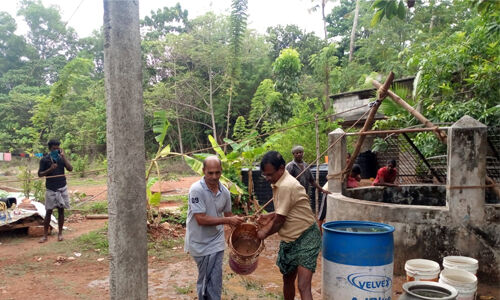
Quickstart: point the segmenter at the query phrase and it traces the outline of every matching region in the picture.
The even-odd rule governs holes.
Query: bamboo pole
[[[318,117],[316,114],[315,119],[315,124],[316,144],[316,158],[320,157],[320,149],[319,134]],[[318,201],[319,195],[319,191],[316,187],[315,190],[315,215],[319,214],[318,213],[318,211],[319,199]],[[316,174],[315,179],[318,186],[319,186],[319,159],[317,159],[316,162]]]
[[[367,132],[371,128],[376,113],[382,102],[387,95],[388,94],[388,90],[394,78],[394,73],[391,71],[386,80],[384,84],[379,86],[377,101],[374,102],[372,107],[363,127],[359,132]],[[350,160],[344,171],[343,180],[345,179],[350,172],[351,169],[354,164],[355,160],[359,153],[362,145],[365,139],[366,135],[360,135],[357,141],[355,149],[351,156]]]
[[[321,155],[322,156],[328,152],[336,143],[340,141],[343,136],[345,136],[345,132],[343,135],[336,140],[331,144],[329,146],[326,150],[321,153],[319,157],[315,158],[317,159],[301,171],[302,172],[297,175],[297,177],[299,177],[310,168],[312,164],[316,163],[319,159]],[[245,218],[249,218],[254,217],[261,213],[264,209],[266,207],[272,202],[274,198],[272,198],[262,206],[255,212],[253,216],[245,216]],[[355,123],[351,125],[348,130],[354,127],[368,112],[369,111],[367,111],[354,122]]]
[[[432,122],[426,118],[424,116],[395,93],[387,89],[387,95],[395,102],[405,109],[427,127],[430,128],[434,128],[437,136],[443,143],[446,143],[446,134],[442,131],[438,131],[436,126]],[[375,80],[372,80],[372,83],[375,87],[380,89],[382,86],[382,84]]]

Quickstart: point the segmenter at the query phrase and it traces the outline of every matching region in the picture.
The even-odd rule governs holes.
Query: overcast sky
[[[248,27],[264,34],[267,27],[282,24],[295,24],[308,31],[314,31],[318,36],[323,37],[323,30],[320,10],[309,14],[308,9],[322,1],[318,0],[266,0],[248,0]],[[94,29],[101,28],[103,17],[103,0],[41,0],[45,6],[56,5],[61,9],[62,20],[75,29],[81,37],[89,36]],[[210,11],[228,14],[230,13],[231,0],[139,0],[140,18],[149,15],[151,11],[166,6],[170,7],[180,2],[183,9],[188,9],[190,19]],[[13,16],[15,16],[19,5],[18,0],[1,0],[0,11],[6,11]],[[18,25],[18,34],[25,34],[27,29],[22,18],[16,17]],[[329,1],[326,10],[330,11],[337,1]]]

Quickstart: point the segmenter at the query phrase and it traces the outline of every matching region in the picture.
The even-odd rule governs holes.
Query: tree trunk
[[[351,62],[353,58],[354,48],[355,42],[355,38],[357,27],[359,12],[359,4],[360,0],[356,0],[356,4],[354,12],[354,18],[353,23],[350,40],[350,47],[349,58],[349,62]]]
[[[177,104],[175,105],[176,115],[176,120],[178,133],[179,145],[180,149],[180,153],[182,154],[184,153],[183,149],[182,132],[180,125],[180,121],[178,116],[179,114]],[[179,102],[177,91],[177,86],[176,67],[176,62],[174,57],[174,95],[177,103],[178,102]]]
[[[324,92],[325,102],[325,106],[324,104],[325,111],[330,109],[331,107],[330,101],[329,98],[329,92],[330,88],[329,81],[329,74],[330,68],[329,70],[328,62],[325,62],[325,87]],[[332,116],[332,120],[333,122],[333,118]]]
[[[434,15],[435,0],[431,0],[429,4],[430,9],[431,13],[431,16],[429,28],[429,33],[432,33],[434,25],[436,19],[436,15]]]
[[[233,80],[231,80],[231,84],[229,94],[229,100],[227,114],[227,123],[225,136],[226,140],[229,136],[230,122],[231,107],[232,99],[233,84],[234,86]],[[224,143],[224,147],[223,149],[224,153],[226,153],[227,145],[228,144]]]
[[[144,112],[142,94],[142,67],[138,1],[124,1],[104,0],[104,46],[107,128],[107,141],[109,222],[108,232],[110,264],[110,299],[148,299],[148,278],[147,239],[145,165],[144,126]]]
[[[213,135],[214,139],[217,140],[217,135],[216,128],[214,111],[213,104],[213,84],[212,71],[211,67],[208,68],[209,74],[209,100],[211,120],[212,121]]]
[[[325,13],[325,9],[326,3],[328,0],[322,0],[321,7],[322,5],[322,17],[323,23],[324,35],[324,39],[326,42],[328,37],[327,34],[327,29]]]
[[[325,88],[324,92],[325,102],[324,106],[325,110],[329,110],[331,107],[329,97],[329,92],[330,88],[329,81],[329,76],[330,70],[328,64],[328,60],[326,60],[325,63]],[[325,10],[326,2],[329,0],[322,0],[321,7],[322,5],[322,17],[324,33],[324,38],[325,42],[328,42],[327,24],[325,14]]]
[[[182,132],[180,125],[180,122],[178,117],[177,116],[176,120],[178,132],[179,145],[180,149],[180,153],[182,154],[184,153],[183,149]],[[179,113],[176,106],[176,114],[178,115]]]

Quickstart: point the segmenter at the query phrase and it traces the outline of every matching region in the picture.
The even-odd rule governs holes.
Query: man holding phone
[[[46,242],[48,238],[48,229],[49,229],[52,212],[54,208],[58,208],[58,241],[62,241],[63,237],[62,233],[64,221],[64,209],[69,209],[69,197],[67,187],[66,177],[64,176],[65,170],[72,171],[73,168],[69,161],[60,147],[60,141],[53,139],[48,142],[49,153],[40,160],[40,164],[38,172],[38,176],[41,177],[47,176],[46,181],[46,188],[45,199],[46,215],[44,221],[44,235],[39,242],[42,243]]]

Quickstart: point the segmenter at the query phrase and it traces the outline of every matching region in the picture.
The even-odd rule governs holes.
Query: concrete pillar
[[[478,121],[466,115],[450,127],[448,131],[448,159],[446,200],[453,220],[456,224],[464,225],[468,223],[476,224],[484,222],[484,216],[485,192],[484,188],[467,188],[461,189],[456,187],[463,186],[481,186],[485,184],[486,168],[487,127]]]
[[[110,259],[110,299],[148,299],[148,278],[146,204],[144,135],[144,116],[142,94],[142,76],[141,45],[139,27],[139,12],[138,1],[104,0],[104,47],[105,81],[107,104],[107,137],[109,224],[108,232]]]
[[[344,134],[345,133],[341,128],[337,128],[337,129],[329,133],[329,145],[331,145],[337,141],[337,142],[328,152],[328,175],[336,175],[335,178],[330,178],[328,181],[328,187],[330,192],[335,193],[341,193],[345,187],[342,181],[341,172],[345,168],[346,162],[346,156],[347,152],[346,147],[346,138]]]

